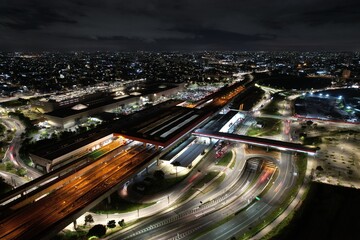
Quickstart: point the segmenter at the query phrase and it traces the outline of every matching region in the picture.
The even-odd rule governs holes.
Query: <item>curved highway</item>
[[[21,146],[22,141],[21,136],[25,131],[25,127],[23,125],[19,120],[12,118],[1,118],[2,121],[7,128],[16,130],[15,135],[9,146],[8,150],[7,150],[5,155],[4,158],[8,158],[15,166],[20,167],[27,169],[27,175],[31,178],[33,179],[38,177],[42,174],[35,169],[26,165],[20,158],[19,154],[19,150]]]
[[[217,188],[212,192],[181,205],[173,206],[164,213],[155,216],[150,219],[122,231],[108,238],[112,239],[183,239],[228,239],[235,236],[238,237],[242,236],[252,228],[262,223],[264,217],[277,209],[284,199],[294,183],[296,176],[294,175],[295,169],[293,162],[291,153],[282,152],[280,160],[276,164],[278,167],[278,173],[275,180],[271,179],[274,169],[272,166],[269,171],[263,170],[259,176],[249,174],[249,164],[246,164],[246,169],[240,178],[236,172],[231,176],[239,179],[230,184],[228,188]],[[243,126],[238,132],[245,133],[248,124],[254,120],[251,116],[246,116],[243,122]],[[271,184],[266,192],[262,194],[261,199],[255,201],[254,198],[261,194],[267,184]],[[288,140],[289,136],[287,131],[283,131],[283,139]],[[229,217],[226,222],[221,225],[217,224],[227,217]],[[255,181],[255,184],[251,185],[245,183]]]
[[[228,216],[244,208],[253,202],[254,198],[261,193],[270,180],[275,169],[273,164],[261,168],[263,160],[259,157],[255,157],[248,161],[243,172],[237,170],[224,181],[221,185],[207,193],[201,194],[196,198],[188,202],[171,207],[161,214],[159,214],[149,220],[139,224],[135,227],[133,227],[127,231],[125,230],[114,235],[108,239],[168,239],[175,238],[179,239],[197,232],[206,228]],[[260,172],[256,170],[258,166],[262,169]],[[241,165],[241,161],[237,161],[237,165]]]

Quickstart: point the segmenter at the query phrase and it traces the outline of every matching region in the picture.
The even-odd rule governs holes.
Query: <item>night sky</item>
[[[163,51],[176,50],[183,51],[224,50],[279,50],[340,51],[345,50],[360,51],[360,0],[354,0],[169,0],[32,0],[0,0],[0,51],[33,51],[52,50],[67,51],[71,50],[110,51],[127,51],[146,50]]]

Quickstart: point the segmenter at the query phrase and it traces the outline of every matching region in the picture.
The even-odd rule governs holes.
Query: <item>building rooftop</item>
[[[33,151],[32,154],[46,159],[51,161],[56,159],[66,154],[89,144],[97,140],[109,135],[113,133],[113,130],[109,127],[104,127],[91,130],[82,134],[71,137],[67,139],[47,145]]]
[[[120,103],[126,99],[132,98],[129,96],[124,98],[119,99],[115,99],[111,97],[105,97],[96,101],[91,101],[86,103],[78,104],[74,106],[63,108],[61,108],[45,114],[46,115],[55,117],[64,118],[69,117],[76,114],[88,111],[108,105],[116,103]]]
[[[119,119],[90,131],[62,141],[51,146],[34,151],[34,154],[50,160],[54,159],[64,154],[86,145],[109,134],[120,135],[126,138],[156,145],[166,147],[210,117],[228,103],[234,96],[228,94],[233,93],[233,89],[240,86],[235,84],[233,87],[225,88],[219,91],[216,95],[219,99],[200,109],[194,108],[188,108],[177,106],[181,101],[179,100],[170,100],[142,110],[126,116],[123,116]],[[230,113],[224,117],[225,119],[233,115]],[[241,93],[241,88],[238,93]]]
[[[159,92],[176,87],[178,86],[174,84],[151,84],[146,86],[146,88],[140,89],[136,89],[137,94],[124,96],[120,98],[117,96],[113,97],[108,95],[101,98],[98,98],[94,100],[86,101],[67,107],[58,109],[48,113],[46,115],[55,117],[64,118],[69,117],[76,114],[88,111],[108,105],[112,104],[117,103],[121,104],[122,101],[127,100],[136,96],[143,96],[149,94],[155,94]]]

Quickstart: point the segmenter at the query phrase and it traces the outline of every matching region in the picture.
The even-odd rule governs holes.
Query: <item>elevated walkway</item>
[[[313,146],[307,146],[297,143],[288,142],[270,139],[254,137],[249,137],[251,136],[233,134],[229,133],[217,132],[206,130],[198,130],[192,133],[192,134],[196,136],[202,137],[206,137],[224,140],[232,141],[249,144],[259,146],[273,148],[281,150],[286,150],[306,153],[312,155],[316,154],[317,148]]]

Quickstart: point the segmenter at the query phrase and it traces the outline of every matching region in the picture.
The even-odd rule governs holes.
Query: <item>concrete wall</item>
[[[51,161],[47,159],[41,157],[30,153],[29,155],[32,160],[35,164],[35,166],[36,168],[45,172],[49,172],[49,170],[51,166]],[[38,167],[39,165],[40,167],[40,168]]]

